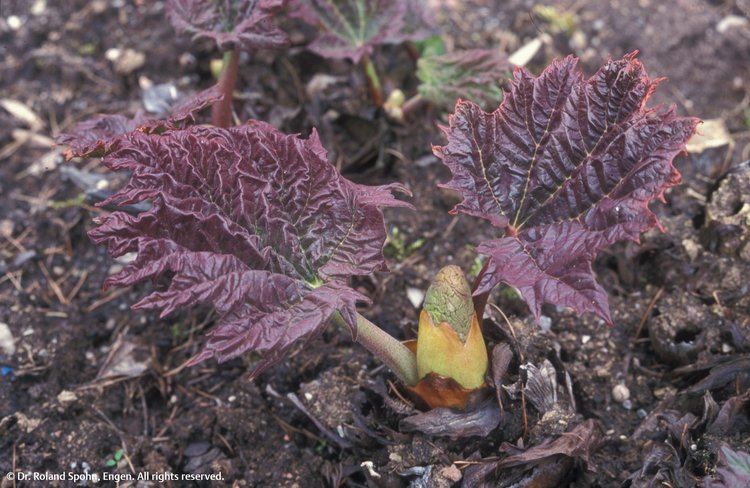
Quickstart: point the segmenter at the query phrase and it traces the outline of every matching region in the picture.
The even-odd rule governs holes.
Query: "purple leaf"
[[[589,465],[591,456],[602,444],[603,430],[597,421],[589,419],[577,425],[569,432],[555,438],[547,438],[540,443],[525,450],[504,441],[499,450],[509,455],[500,460],[477,464],[467,469],[463,481],[463,486],[491,487],[496,486],[565,486],[564,482],[574,465],[572,461],[578,459]]]
[[[340,59],[347,58],[356,63],[365,55],[372,54],[374,47],[381,44],[396,44],[409,40],[418,40],[429,36],[435,24],[430,12],[423,2],[415,0],[328,0],[296,0],[294,14],[309,23],[319,25],[325,31],[308,47],[314,52],[323,57]]]
[[[648,207],[649,202],[680,181],[680,175],[671,163],[694,132],[698,119],[676,117],[674,110],[646,109],[647,100],[661,79],[651,80],[633,53],[620,60],[608,61],[592,78],[584,79],[573,57],[555,61],[536,79],[523,69],[517,69],[503,103],[493,113],[485,113],[475,103],[459,101],[445,131],[449,143],[433,150],[452,171],[452,179],[442,187],[459,191],[465,198],[451,211],[485,218],[505,232],[502,238],[482,243],[477,250],[491,258],[475,294],[483,294],[502,281],[518,289],[538,319],[544,302],[573,308],[577,313],[592,311],[611,323],[606,293],[596,281],[591,264],[599,250],[621,239],[638,240],[640,233],[659,223]]]
[[[196,363],[216,354],[221,362],[252,351],[263,356],[252,371],[253,377],[266,367],[281,360],[295,344],[316,338],[337,310],[356,332],[355,302],[368,300],[347,285],[347,278],[385,268],[382,250],[386,236],[381,207],[409,205],[394,198],[391,190],[406,190],[398,184],[370,188],[347,181],[329,163],[315,131],[307,140],[284,134],[262,122],[229,129],[193,127],[156,134],[136,131],[123,136],[117,146],[103,161],[112,169],[129,169],[133,175],[126,185],[102,205],[115,202],[121,205],[151,199],[152,209],[134,216],[119,211],[103,218],[100,226],[88,233],[95,243],[105,245],[114,257],[133,251],[138,256],[118,274],[107,278],[105,285],[125,286],[149,279],[171,276],[168,289],[154,292],[137,303],[134,308],[162,309],[162,315],[196,303],[210,304],[220,316],[204,349],[192,362]]]
[[[110,152],[121,136],[139,129],[149,132],[160,131],[181,126],[195,122],[195,113],[203,109],[222,98],[218,85],[215,85],[194,95],[179,103],[174,107],[170,116],[165,120],[160,120],[147,118],[139,111],[132,120],[122,115],[99,115],[78,124],[68,133],[60,134],[56,143],[69,146],[64,153],[65,158],[69,160],[74,157],[101,157]]]
[[[715,477],[705,477],[702,485],[706,488],[716,488],[745,487],[750,486],[750,454],[739,450],[733,450],[727,444],[722,442],[718,451],[717,457]]]
[[[214,85],[206,89],[201,91],[179,102],[171,109],[171,113],[167,120],[167,124],[163,126],[171,128],[181,127],[187,124],[191,124],[195,122],[195,114],[223,98],[219,85]]]
[[[167,16],[178,34],[188,33],[195,40],[203,38],[213,39],[222,51],[237,46],[250,50],[261,48],[277,48],[285,46],[288,42],[287,36],[273,24],[271,19],[274,13],[283,6],[283,0],[167,0]]]
[[[69,133],[60,134],[56,143],[68,146],[64,153],[66,161],[75,157],[100,157],[110,150],[111,143],[119,136],[135,130],[139,124],[146,120],[143,114],[139,111],[132,120],[120,114],[110,115],[99,115],[77,124]]]
[[[494,398],[488,398],[474,408],[466,411],[460,411],[449,408],[440,407],[403,418],[399,423],[399,432],[420,432],[433,436],[445,436],[453,438],[458,438],[474,436],[487,437],[500,423],[502,419],[502,414]]]

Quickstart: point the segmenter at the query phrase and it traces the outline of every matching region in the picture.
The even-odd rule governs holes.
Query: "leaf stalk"
[[[417,110],[428,103],[420,94],[416,94],[410,98],[403,104],[402,109],[403,118],[406,119]]]
[[[221,74],[218,82],[223,98],[212,105],[212,124],[217,127],[226,128],[232,126],[232,110],[233,94],[236,83],[238,70],[238,66],[240,54],[239,47],[236,47],[224,53]]]
[[[381,82],[374,64],[369,55],[365,53],[361,59],[361,61],[367,80],[372,99],[376,107],[380,108],[384,102],[383,91]]]
[[[417,369],[416,355],[405,345],[390,335],[361,315],[357,313],[357,332],[355,341],[359,343],[382,361],[404,383],[411,386],[415,385],[419,380]],[[332,316],[332,322],[338,326],[351,331],[351,328],[338,311]]]

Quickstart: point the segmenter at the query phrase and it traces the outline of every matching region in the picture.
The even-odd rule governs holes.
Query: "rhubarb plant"
[[[261,356],[250,376],[283,359],[295,344],[316,338],[334,317],[366,341],[370,331],[361,331],[364,322],[357,317],[356,302],[369,300],[346,283],[348,278],[385,268],[381,249],[386,236],[381,207],[409,205],[392,197],[392,190],[405,190],[398,184],[376,187],[361,186],[342,178],[328,162],[315,132],[307,139],[285,135],[265,123],[257,122],[230,129],[195,126],[158,133],[131,132],[117,137],[102,161],[113,170],[130,170],[131,180],[106,202],[123,205],[148,199],[153,203],[151,209],[136,216],[119,211],[104,217],[89,235],[94,242],[105,246],[114,257],[133,252],[138,256],[119,273],[106,279],[105,286],[125,286],[170,275],[170,286],[146,296],[133,308],[160,309],[163,316],[188,305],[206,302],[220,315],[202,352],[193,359],[193,364],[215,356],[222,362],[251,351]]]
[[[465,99],[476,103],[484,108],[496,107],[503,98],[503,83],[510,78],[511,66],[506,57],[496,50],[484,49],[471,49],[436,55],[429,55],[419,59],[417,66],[417,76],[420,81],[418,92],[420,97],[441,107],[452,107],[458,99]]]
[[[591,263],[602,248],[622,239],[638,241],[641,233],[659,224],[647,204],[681,181],[672,161],[695,131],[698,119],[677,117],[673,109],[647,108],[646,103],[662,79],[651,79],[633,53],[619,60],[609,60],[592,78],[584,78],[573,56],[554,61],[537,79],[523,69],[516,69],[509,92],[496,111],[488,113],[472,102],[459,101],[444,131],[448,143],[433,150],[451,170],[453,178],[441,187],[458,191],[464,198],[452,211],[486,219],[500,231],[499,238],[481,243],[476,250],[489,257],[474,293],[480,310],[489,292],[501,281],[517,289],[538,320],[543,302],[568,307],[579,313],[593,312],[612,325],[606,291],[597,283]]]
[[[206,39],[212,40],[224,54],[219,80],[219,86],[224,97],[213,105],[212,124],[218,127],[229,127],[232,121],[232,96],[236,83],[240,50],[253,51],[259,49],[266,49],[284,47],[288,42],[287,36],[273,24],[272,17],[283,5],[283,0],[167,0],[166,6],[167,16],[178,34],[189,34],[193,40]]]
[[[399,90],[393,90],[384,106],[389,116],[395,120],[402,121],[408,118],[409,114],[425,103],[431,103],[443,109],[452,108],[459,99],[475,102],[483,108],[496,107],[503,98],[503,87],[510,78],[511,66],[507,58],[498,51],[489,49],[470,49],[446,53],[427,53],[418,60],[416,75],[420,82],[416,95],[406,100],[404,94]]]
[[[538,319],[544,302],[595,313],[611,324],[606,294],[593,275],[592,262],[601,248],[622,239],[638,240],[640,233],[659,224],[648,203],[681,180],[672,162],[695,130],[697,119],[676,117],[673,109],[647,108],[647,101],[658,84],[632,55],[609,61],[591,78],[584,78],[573,57],[555,61],[537,78],[518,68],[500,107],[489,114],[472,102],[460,101],[444,130],[448,143],[433,150],[452,171],[452,180],[441,186],[460,192],[464,199],[451,211],[486,219],[499,229],[499,238],[479,243],[478,250],[489,257],[472,292],[458,267],[441,269],[427,293],[414,352],[357,313],[356,303],[370,301],[349,285],[349,278],[385,269],[383,207],[409,207],[391,192],[407,190],[399,184],[371,187],[347,181],[329,163],[315,131],[307,139],[285,134],[260,121],[233,128],[203,127],[168,121],[127,131],[92,141],[90,133],[75,133],[65,138],[75,156],[102,155],[105,166],[131,171],[131,180],[106,202],[122,205],[149,200],[151,209],[136,215],[118,211],[102,218],[89,236],[116,257],[131,252],[138,256],[119,273],[106,279],[105,285],[127,286],[146,280],[165,283],[133,307],[161,310],[163,315],[197,303],[210,304],[219,316],[194,364],[215,357],[222,362],[251,352],[258,357],[250,376],[282,360],[295,346],[318,337],[330,322],[349,329],[355,339],[375,354],[432,406],[463,406],[466,400],[423,390],[420,385],[456,383],[459,390],[471,391],[483,386],[488,361],[479,323],[488,294],[500,281],[516,288]]]
[[[319,26],[323,32],[310,44],[309,49],[322,57],[337,59],[348,59],[355,63],[361,63],[368,81],[373,100],[376,106],[380,107],[384,100],[381,82],[371,58],[376,46],[387,44],[398,44],[408,41],[415,41],[429,37],[435,29],[435,24],[430,12],[422,0],[293,0],[293,14],[311,24]]]

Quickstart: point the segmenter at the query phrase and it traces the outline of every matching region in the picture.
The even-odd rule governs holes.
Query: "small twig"
[[[105,304],[121,296],[130,290],[127,288],[121,288],[98,300],[93,303],[83,310],[86,314],[90,313]]]
[[[497,461],[500,459],[497,457],[490,457],[488,458],[484,458],[479,461],[459,460],[452,462],[460,469],[465,468],[474,465],[479,465]]]
[[[147,403],[145,398],[145,394],[141,383],[139,381],[137,384],[141,400],[141,405],[143,413],[143,426],[144,428],[143,433],[146,438],[149,436],[149,417]]]
[[[499,312],[507,324],[511,334],[511,335],[517,347],[518,341],[517,337],[515,333],[515,329],[510,321],[506,315],[502,310],[502,309],[493,303],[489,303],[490,307]],[[518,350],[519,360],[522,364],[525,361],[524,356],[520,348],[516,347]]]
[[[95,404],[91,404],[91,409],[113,430],[121,437],[125,433],[117,427]],[[124,444],[123,442],[123,447],[125,447]]]
[[[297,433],[314,440],[317,442],[321,442],[324,440],[322,437],[318,436],[306,429],[297,428],[290,424],[274,413],[271,413],[271,415],[276,421],[288,437],[289,433]]]
[[[633,339],[636,340],[640,336],[641,332],[647,321],[656,304],[660,298],[664,291],[664,287],[661,287],[656,293],[649,303],[647,307],[642,316],[635,334],[634,333]]]
[[[175,405],[170,413],[169,417],[164,423],[164,425],[157,435],[153,439],[162,438],[170,428],[178,410],[178,406]]]
[[[443,235],[447,240],[448,236],[452,236],[452,232],[454,228],[457,224],[459,220],[457,216],[452,218],[448,225],[443,233]],[[478,317],[479,320],[482,317]]]
[[[21,240],[19,239],[14,239],[12,236],[8,235],[3,237],[21,253],[23,253],[27,252],[27,249],[21,244]]]
[[[166,378],[173,376],[177,374],[187,367],[190,362],[193,358],[189,358],[180,365],[164,373],[163,376]]]
[[[391,148],[387,148],[384,150],[385,154],[386,154],[390,155],[396,158],[403,163],[406,164],[410,163],[410,160],[401,152],[395,149]]]
[[[403,402],[408,405],[414,408],[414,404],[404,397],[396,387],[394,383],[389,379],[387,381],[389,388],[390,391],[394,394]]]
[[[350,449],[354,447],[353,443],[341,436],[337,435],[333,432],[310,412],[294,393],[289,392],[286,396],[293,404],[298,409],[307,416],[325,437],[342,449]]]
[[[70,303],[67,299],[59,285],[52,277],[44,263],[40,262],[39,267],[47,281],[48,286],[52,291],[62,305],[69,305]]]
[[[526,439],[528,432],[528,418],[525,397],[525,385],[520,391],[522,406],[522,414],[524,429],[523,438]]]
[[[122,448],[123,452],[123,457],[128,465],[130,470],[132,471],[130,472],[134,474],[137,472],[136,471],[133,464],[127,451],[127,447],[121,437],[121,443],[123,444]]]
[[[216,434],[221,441],[227,449],[230,455],[233,456],[235,455],[235,451],[231,446],[227,440],[222,434],[218,433]]]
[[[66,299],[70,304],[83,286],[88,276],[88,271],[84,269],[80,276],[78,281],[73,288],[69,294],[67,295]]]
[[[11,282],[16,289],[16,290],[20,292],[24,292],[23,286],[22,286],[21,282],[22,270],[17,271],[18,276],[15,276],[12,272],[7,272],[3,278],[0,282],[1,283],[7,280]]]

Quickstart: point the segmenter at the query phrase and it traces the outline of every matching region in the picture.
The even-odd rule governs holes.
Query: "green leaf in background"
[[[506,57],[496,50],[474,49],[439,55],[428,55],[418,60],[417,76],[420,81],[419,92],[423,98],[444,108],[452,108],[459,98],[471,101],[487,109],[495,109],[503,97],[502,85],[510,77],[511,67]]]

